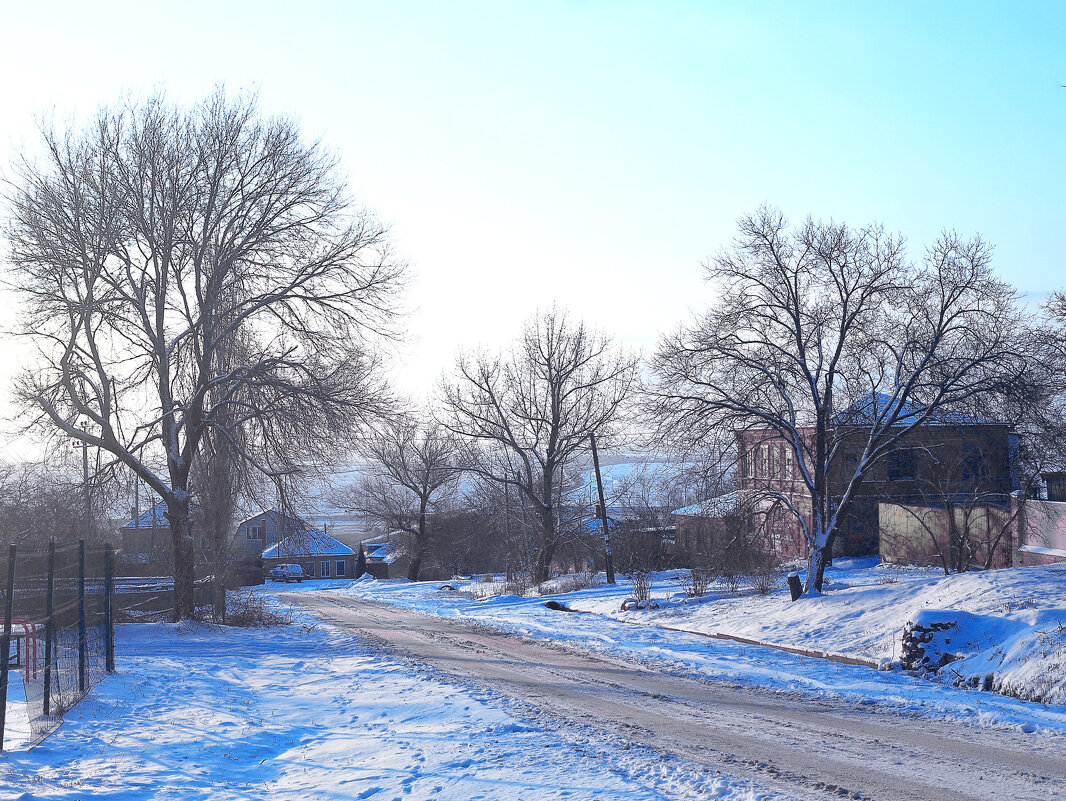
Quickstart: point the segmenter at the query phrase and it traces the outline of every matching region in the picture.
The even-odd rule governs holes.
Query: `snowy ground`
[[[36,749],[25,751],[25,713],[14,704],[6,751],[0,757],[0,799],[523,799],[639,799],[684,798],[772,799],[746,782],[717,775],[675,759],[661,759],[577,726],[562,729],[523,705],[495,697],[382,654],[328,626],[299,624],[269,629],[245,630],[130,623],[117,628],[118,673],[102,682],[69,714],[60,730]]]
[[[593,729],[553,720],[534,709],[388,655],[332,627],[314,623],[299,614],[294,625],[257,630],[141,624],[117,628],[118,673],[99,684],[50,739],[34,750],[24,750],[25,720],[21,707],[10,705],[7,748],[0,758],[0,799],[508,798],[519,799],[771,798],[766,792],[737,779],[624,743]],[[668,573],[656,576],[657,609],[619,611],[629,586],[598,586],[553,596],[479,596],[500,589],[471,582],[413,584],[405,581],[314,582],[258,589],[274,602],[278,594],[326,590],[409,607],[434,616],[456,617],[569,648],[609,654],[681,674],[755,685],[796,696],[832,697],[892,713],[927,716],[973,725],[1055,736],[1066,732],[1066,706],[1034,703],[894,670],[844,665],[700,635],[719,633],[858,656],[888,664],[898,656],[902,625],[920,613],[947,611],[964,620],[965,658],[951,665],[962,675],[992,672],[1060,698],[1066,621],[1066,576],[1041,567],[944,577],[934,571],[885,569],[869,561],[838,561],[824,597],[791,604],[783,588],[768,595],[731,594],[719,587],[703,600],[686,599]],[[585,614],[550,611],[543,604],[552,597]]]
[[[658,574],[652,591],[658,608],[622,612],[619,607],[631,590],[623,579],[615,587],[601,585],[563,594],[523,597],[508,595],[480,597],[492,590],[479,582],[451,582],[457,591],[440,590],[443,583],[362,580],[340,590],[370,599],[412,607],[429,614],[461,617],[528,637],[547,638],[579,648],[621,655],[635,661],[652,661],[675,671],[760,685],[775,689],[848,697],[860,703],[874,703],[909,714],[919,713],[962,720],[979,725],[1066,731],[1066,579],[1061,570],[1036,567],[945,576],[935,570],[881,566],[874,560],[839,560],[827,573],[827,592],[823,597],[791,603],[784,587],[762,596],[746,588],[738,596],[718,586],[702,599],[685,598],[671,572]],[[681,632],[734,635],[764,642],[865,658],[886,667],[899,657],[903,625],[925,610],[955,611],[963,624],[965,644],[955,643],[966,656],[935,677],[924,678],[899,671],[843,665]],[[961,677],[984,676],[991,672],[1009,689],[1038,688],[1050,704],[1024,702],[1003,695],[953,686]],[[586,614],[554,613],[543,606],[552,598]]]

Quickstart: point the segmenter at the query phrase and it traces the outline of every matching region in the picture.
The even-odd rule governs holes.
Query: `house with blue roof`
[[[272,568],[282,564],[299,564],[303,569],[304,575],[311,579],[353,578],[357,555],[353,549],[322,531],[313,531],[305,529],[288,534],[282,539],[262,551],[261,556],[264,570],[268,573]]]
[[[378,579],[400,578],[406,576],[411,562],[411,554],[404,541],[405,537],[403,532],[393,531],[384,539],[365,540],[361,544],[366,554],[366,572]]]

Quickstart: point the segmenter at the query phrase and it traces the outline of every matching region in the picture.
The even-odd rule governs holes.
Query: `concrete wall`
[[[991,566],[995,568],[1011,567],[1013,560],[1013,543],[1014,539],[1009,510],[995,506],[983,505],[970,508],[956,507],[951,510],[935,506],[879,502],[880,552],[882,560],[889,563],[943,566],[942,556],[952,565],[950,522],[949,514],[953,514],[956,530],[961,533],[965,532],[967,539],[976,546],[973,563],[984,564],[990,547],[995,548]]]
[[[1012,508],[1015,513],[1015,540],[1017,544],[1014,565],[1021,566],[1056,563],[1066,561],[1066,503],[1028,499],[1012,496]]]

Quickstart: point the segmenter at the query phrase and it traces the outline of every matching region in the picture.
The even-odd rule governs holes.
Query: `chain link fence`
[[[0,614],[3,626],[0,636],[0,747],[2,751],[9,683],[15,675],[23,678],[30,730],[30,746],[38,744],[60,725],[64,713],[75,705],[95,683],[114,670],[113,583],[114,550],[109,546],[88,547],[83,543],[59,546],[54,542],[45,550],[10,547],[0,557]]]

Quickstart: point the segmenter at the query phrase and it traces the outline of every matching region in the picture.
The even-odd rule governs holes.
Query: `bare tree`
[[[1012,417],[1017,419],[1022,449],[1021,460],[1028,465],[1029,474],[1037,474],[1042,470],[1063,468],[1066,464],[1066,291],[1060,291],[1053,294],[1043,306],[1043,316],[1040,324],[1034,327],[1027,346],[1029,355],[1027,379],[1010,398],[1022,403],[1022,409],[1011,409]]]
[[[464,355],[459,358],[454,378],[444,382],[443,389],[447,410],[446,427],[473,443],[467,467],[474,473],[518,493],[534,513],[536,538],[532,545],[533,578],[539,582],[549,579],[552,560],[562,535],[557,522],[561,471],[589,449],[589,437],[593,432],[606,448],[618,432],[621,410],[634,382],[636,358],[617,349],[606,335],[591,330],[582,323],[573,324],[564,312],[554,309],[527,322],[522,335],[511,351],[500,356]]]
[[[389,529],[405,532],[411,537],[411,560],[408,573],[409,580],[417,580],[431,545],[431,515],[447,512],[454,502],[461,472],[457,468],[456,448],[451,434],[436,423],[421,424],[409,416],[393,418],[379,430],[367,436],[360,448],[367,464],[365,477],[343,494],[342,504],[381,522]]]
[[[194,496],[197,505],[194,517],[202,528],[201,541],[207,562],[212,569],[212,602],[214,619],[225,622],[227,579],[229,564],[229,545],[234,532],[234,524],[243,475],[243,464],[239,456],[239,450],[225,437],[209,431],[203,438],[198,456],[200,463],[195,473]]]
[[[190,479],[202,441],[209,431],[236,444],[233,431],[240,428],[239,460],[281,482],[298,474],[309,462],[324,458],[381,405],[383,390],[368,341],[389,330],[403,271],[389,253],[384,229],[365,211],[352,205],[334,161],[318,144],[304,144],[292,120],[260,118],[254,97],[230,100],[220,91],[193,108],[174,108],[161,97],[101,111],[84,131],[45,129],[43,158],[22,157],[8,195],[11,263],[26,309],[23,331],[39,348],[38,364],[22,378],[18,392],[38,424],[102,449],[133,472],[165,502],[174,546],[175,619],[193,614],[193,540],[190,525]],[[242,360],[229,364],[218,355],[237,338],[242,344]]]
[[[820,593],[824,570],[839,529],[868,470],[910,432],[964,404],[973,404],[1009,385],[1019,371],[1016,344],[1020,319],[1012,289],[992,276],[989,247],[979,238],[965,240],[945,232],[917,266],[906,259],[903,240],[872,224],[859,229],[809,219],[792,231],[780,211],[764,208],[739,222],[739,237],[706,267],[722,294],[708,312],[662,341],[655,363],[658,382],[650,396],[662,433],[693,442],[722,429],[766,428],[781,438],[792,457],[810,509],[786,493],[777,496],[798,519],[809,553],[805,593]]]
[[[51,538],[61,542],[76,541],[86,536],[86,510],[79,449],[76,458],[64,461],[62,453],[47,461],[38,463],[20,462],[0,462],[0,545],[14,544],[35,548],[43,547]],[[114,487],[107,474],[99,474],[94,470],[90,475],[90,518],[88,527],[91,544],[102,544],[109,540],[108,512],[113,501]]]
[[[520,492],[509,486],[491,481],[482,474],[468,473],[469,485],[463,495],[462,505],[476,521],[474,527],[482,536],[477,544],[478,556],[476,569],[505,573],[509,581],[519,573],[532,573],[537,529],[531,505]],[[483,448],[476,457],[484,462],[489,456]],[[464,463],[474,461],[465,457]],[[502,469],[503,463],[494,466]]]

